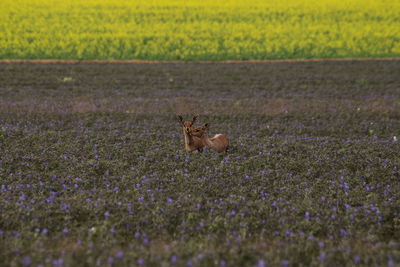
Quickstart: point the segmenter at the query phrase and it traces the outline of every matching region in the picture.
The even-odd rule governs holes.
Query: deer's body
[[[184,145],[185,151],[189,151],[188,152],[196,150],[201,151],[205,145],[204,144],[200,138],[193,136],[192,136],[184,129],[183,128],[184,141]]]
[[[204,126],[198,127],[190,130],[190,134],[194,137],[200,138],[203,144],[204,144],[208,147],[212,148],[215,151],[219,153],[222,152],[227,152],[227,151],[229,147],[229,142],[228,137],[222,134],[217,134],[213,137],[209,137],[207,130],[209,129],[209,125],[205,124]]]
[[[201,139],[201,138],[194,136],[190,135],[189,133],[192,128],[191,128],[196,119],[196,117],[197,116],[193,117],[192,121],[183,121],[182,117],[180,115],[179,117],[180,121],[181,121],[184,139],[184,147],[185,151],[190,152],[196,150],[202,152],[203,147],[205,146]]]

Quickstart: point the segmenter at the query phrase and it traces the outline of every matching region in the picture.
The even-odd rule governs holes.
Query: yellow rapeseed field
[[[66,0],[0,0],[0,59],[135,59],[158,60],[203,60],[307,58],[358,57],[400,57],[400,0],[394,0],[201,0]]]

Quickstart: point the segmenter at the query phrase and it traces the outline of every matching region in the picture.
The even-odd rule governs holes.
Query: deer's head
[[[209,124],[207,123],[202,126],[190,129],[189,132],[190,135],[198,137],[202,137],[204,134],[205,133],[209,130]]]
[[[187,134],[188,133],[190,132],[192,126],[196,120],[197,116],[194,116],[192,120],[190,121],[183,121],[182,115],[181,117],[180,114],[178,117],[183,127]]]

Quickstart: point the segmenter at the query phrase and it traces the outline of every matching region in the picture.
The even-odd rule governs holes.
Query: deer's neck
[[[193,141],[193,137],[186,132],[185,129],[186,128],[183,128],[183,132],[184,138],[185,147],[187,147],[192,146],[194,142]]]
[[[214,146],[213,145],[213,143],[211,139],[209,138],[207,133],[204,133],[201,138],[204,144],[205,144],[210,147]]]

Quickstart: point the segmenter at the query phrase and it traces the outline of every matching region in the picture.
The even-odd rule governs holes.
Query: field
[[[0,63],[0,265],[5,266],[175,266],[355,266],[394,266],[400,263],[400,178],[399,174],[400,128],[400,61],[366,61],[281,62],[251,63],[170,63],[154,64],[82,63],[68,64]],[[199,125],[206,122],[211,123],[211,133],[226,133],[231,141],[230,153],[218,155],[210,151],[187,153],[183,151],[183,140],[176,114],[183,114],[188,120],[192,114],[199,114]]]
[[[116,0],[88,1],[72,0],[68,1],[54,0],[2,0],[2,6],[0,10],[0,59],[134,59],[157,60],[211,60],[244,59],[317,58],[380,57],[400,57],[400,2],[396,0],[322,0],[318,1],[304,0],[255,0],[251,1],[243,0],[160,0],[144,1]]]

